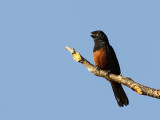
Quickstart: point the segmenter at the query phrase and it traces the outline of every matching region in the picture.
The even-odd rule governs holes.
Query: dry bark
[[[84,65],[89,71],[97,76],[103,77],[107,79],[108,80],[110,80],[124,85],[130,88],[134,91],[141,95],[144,95],[160,99],[160,89],[156,89],[145,86],[138,83],[134,81],[130,78],[126,77],[124,77],[121,75],[117,75],[110,73],[107,71],[99,69],[88,61],[77,52],[73,49],[68,46],[67,45],[66,50],[70,51],[72,55],[74,59],[74,60]]]

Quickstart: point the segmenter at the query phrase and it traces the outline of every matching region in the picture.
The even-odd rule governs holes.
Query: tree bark
[[[144,95],[160,99],[160,89],[156,89],[145,86],[138,83],[134,81],[130,78],[126,77],[124,77],[121,75],[117,75],[110,73],[108,72],[110,71],[107,71],[99,69],[88,61],[77,52],[73,49],[68,46],[67,45],[66,50],[68,50],[72,55],[74,60],[84,65],[89,71],[97,76],[106,78],[109,81],[113,81],[124,85],[130,88],[134,91],[141,95]]]

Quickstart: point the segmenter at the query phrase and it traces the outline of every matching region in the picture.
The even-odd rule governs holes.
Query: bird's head
[[[99,30],[97,30],[92,32],[91,31],[91,36],[94,40],[94,42],[97,42],[95,43],[99,42],[103,42],[108,43],[108,39],[104,32]]]

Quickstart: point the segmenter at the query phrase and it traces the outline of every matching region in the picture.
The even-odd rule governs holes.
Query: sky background
[[[147,120],[154,119],[159,119],[159,113],[160,103],[159,99],[139,95],[128,88],[124,86],[130,102],[129,106],[121,108],[116,103],[110,84],[104,79],[91,74],[84,66],[74,61],[71,55],[65,48],[67,46],[74,48],[84,57],[92,63],[94,63],[92,53],[94,44],[90,34],[93,30],[103,30],[107,35],[111,44],[116,52],[120,65],[123,76],[130,77],[137,82],[155,88],[160,88],[159,68],[160,66],[160,17],[160,0],[105,0],[64,0],[0,0],[0,120],[98,120],[119,119],[128,120],[143,119]]]

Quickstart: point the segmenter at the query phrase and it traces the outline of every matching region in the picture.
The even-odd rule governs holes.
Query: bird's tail
[[[122,107],[125,105],[127,106],[129,103],[129,101],[125,92],[123,89],[121,84],[115,82],[111,82],[112,88],[116,99],[119,106]]]

